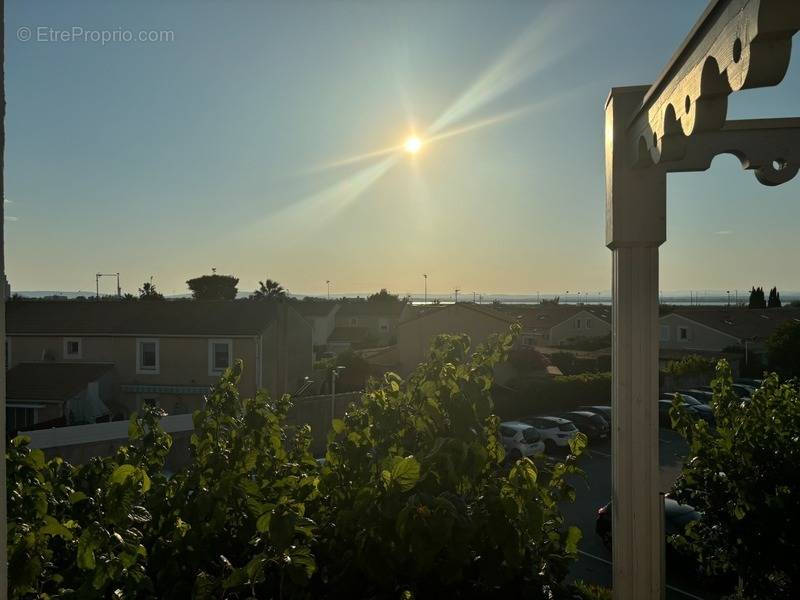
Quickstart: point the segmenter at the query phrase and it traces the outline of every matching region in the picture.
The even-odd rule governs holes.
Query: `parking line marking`
[[[694,600],[705,600],[700,597],[679,588],[666,584],[665,587],[670,590],[674,591]],[[578,550],[579,554],[589,557],[604,563],[608,565],[612,565],[611,561],[590,553],[586,552],[582,550]]]

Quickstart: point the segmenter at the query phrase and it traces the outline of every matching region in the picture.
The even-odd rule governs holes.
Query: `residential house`
[[[752,309],[736,307],[697,308],[687,307],[676,309],[660,318],[660,347],[662,351],[668,350],[701,353],[705,352],[716,353],[735,347],[759,353],[764,351],[766,341],[778,327],[789,321],[800,323],[800,309],[787,307],[772,309]]]
[[[15,365],[6,373],[6,432],[13,432],[39,425],[61,426],[70,423],[93,423],[102,418],[108,418],[110,412],[106,402],[111,400],[113,391],[112,371],[113,365],[109,363],[22,362]]]
[[[493,334],[507,333],[514,320],[506,314],[488,307],[472,303],[460,302],[454,304],[431,306],[406,314],[410,317],[400,322],[398,327],[396,353],[390,358],[397,366],[401,374],[406,375],[414,370],[416,366],[427,358],[431,344],[437,335],[446,333],[455,334],[466,333],[474,346],[486,341]]]
[[[101,400],[114,416],[126,416],[146,403],[156,403],[171,414],[190,412],[202,406],[206,392],[234,360],[241,358],[245,365],[239,389],[243,395],[253,395],[257,389],[265,388],[275,395],[294,391],[312,370],[312,337],[310,324],[287,303],[248,300],[232,301],[29,301],[19,300],[6,303],[7,360],[10,373],[24,378],[31,376],[32,364],[60,366],[60,376],[42,384],[56,387],[48,397],[63,396],[73,390],[59,391],[63,379],[86,385],[88,391],[96,381],[102,390]],[[81,370],[65,376],[69,368],[88,369],[88,365],[106,365],[112,384],[92,378]]]
[[[391,345],[396,342],[398,325],[408,305],[404,302],[382,301],[349,300],[340,303],[340,307],[336,314],[335,323],[336,328],[329,337],[328,342],[339,348],[356,344],[378,347]]]
[[[558,346],[584,338],[594,338],[611,336],[611,307],[602,305],[575,305],[543,304],[530,307],[509,307],[505,309],[508,314],[514,314],[521,324],[521,345],[526,346],[542,346],[549,347]]]
[[[329,350],[327,346],[328,340],[336,326],[336,315],[340,307],[338,303],[321,300],[303,301],[292,304],[293,308],[311,324],[312,336],[312,341],[315,358],[321,353]]]

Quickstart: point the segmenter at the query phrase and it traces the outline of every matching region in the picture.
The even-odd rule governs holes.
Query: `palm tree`
[[[259,281],[259,288],[253,292],[252,298],[257,299],[281,299],[286,297],[286,290],[276,281],[267,278],[265,281]]]

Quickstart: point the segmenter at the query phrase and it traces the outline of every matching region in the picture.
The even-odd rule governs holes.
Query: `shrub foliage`
[[[775,374],[770,374],[749,401],[741,401],[733,391],[730,368],[725,361],[720,361],[712,386],[714,393],[712,405],[716,416],[716,431],[710,431],[705,421],[691,419],[676,398],[671,412],[674,425],[690,444],[688,456],[674,490],[678,499],[692,505],[703,513],[703,518],[689,526],[686,535],[675,539],[678,545],[689,546],[696,552],[705,571],[710,574],[727,574],[740,576],[740,595],[753,600],[797,598],[800,587],[800,570],[797,559],[800,554],[800,479],[796,473],[800,460],[800,400],[796,381],[781,383]]]
[[[471,352],[467,336],[443,336],[434,343],[429,360],[405,381],[391,373],[333,425],[323,466],[309,454],[310,429],[284,426],[290,398],[271,399],[264,391],[244,400],[237,392],[242,363],[227,371],[208,398],[205,409],[195,413],[190,463],[169,479],[163,473],[172,438],[160,428],[158,410],[151,407],[130,422],[130,443],[111,455],[75,467],[57,458],[48,460],[23,437],[14,439],[8,452],[10,587],[11,598],[347,598],[483,597],[500,593],[559,599],[565,591],[561,583],[577,550],[580,530],[565,525],[557,504],[575,497],[564,477],[577,471],[575,459],[585,444],[585,437],[577,438],[567,459],[555,464],[525,459],[506,465],[490,397],[492,366],[503,360],[514,339],[510,334]]]

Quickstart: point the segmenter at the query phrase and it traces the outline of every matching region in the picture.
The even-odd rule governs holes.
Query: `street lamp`
[[[335,408],[336,386],[336,381],[340,375],[341,371],[347,367],[341,366],[337,366],[332,369],[331,374],[331,421],[333,421],[335,417]]]

